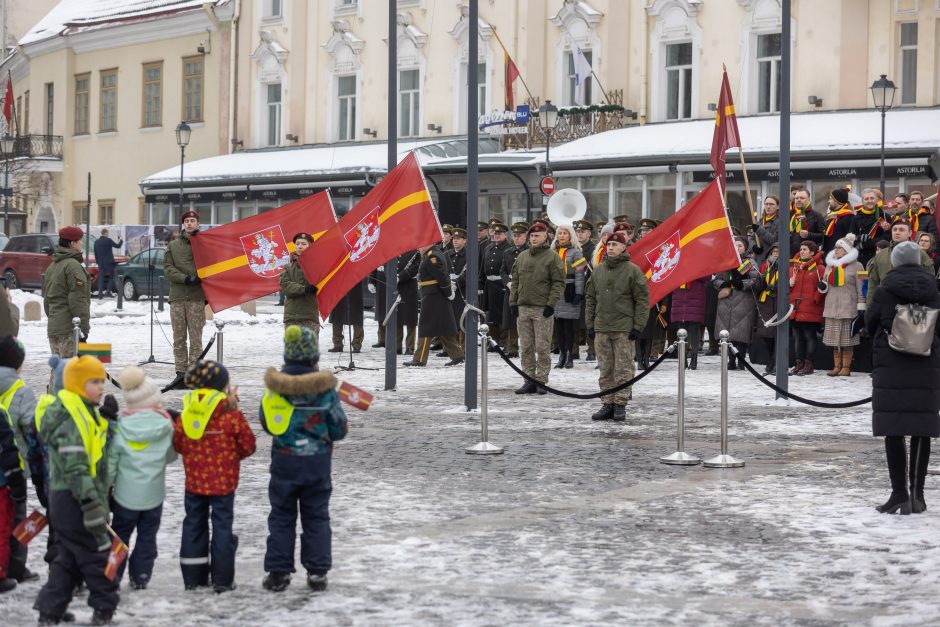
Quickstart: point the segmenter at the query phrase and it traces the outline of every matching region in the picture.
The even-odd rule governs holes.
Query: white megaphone
[[[556,225],[566,225],[571,226],[574,222],[582,219],[586,213],[587,207],[585,198],[582,193],[574,189],[566,188],[556,191],[550,198],[546,209],[549,219]]]

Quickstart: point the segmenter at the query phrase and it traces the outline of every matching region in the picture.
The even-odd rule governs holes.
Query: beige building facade
[[[660,215],[675,209],[700,180],[677,176],[681,160],[701,160],[711,144],[707,137],[694,156],[663,155],[669,130],[712,119],[723,67],[727,67],[739,117],[775,117],[779,109],[780,49],[788,44],[793,56],[791,107],[797,120],[871,107],[870,84],[884,73],[898,85],[896,109],[930,109],[940,104],[940,1],[928,0],[794,0],[790,42],[782,42],[780,0],[480,0],[479,57],[468,60],[468,3],[451,0],[396,0],[398,86],[392,92],[398,107],[399,149],[423,147],[434,194],[460,194],[466,185],[458,163],[440,164],[443,158],[465,153],[467,72],[475,70],[480,80],[478,116],[506,109],[504,54],[508,53],[522,74],[513,87],[515,104],[552,102],[571,111],[552,138],[552,165],[564,183],[587,192],[593,217]],[[28,187],[44,191],[17,195],[29,230],[75,222],[81,216],[89,171],[92,178],[92,222],[173,223],[178,211],[179,150],[173,132],[184,113],[187,65],[194,57],[202,59],[202,118],[194,121],[192,141],[186,152],[184,204],[206,211],[214,223],[231,221],[287,202],[309,183],[324,186],[341,178],[347,205],[367,189],[370,175],[382,170],[363,155],[382,154],[387,136],[387,2],[383,0],[223,0],[187,3],[175,14],[159,14],[164,1],[152,1],[153,15],[129,24],[105,15],[105,26],[28,34],[3,69],[13,69],[15,98],[30,94],[29,132],[63,138],[61,156],[29,175]],[[544,165],[542,131],[532,126],[518,137],[490,137],[486,155],[480,213],[510,220],[542,208],[536,186]],[[646,135],[640,156],[583,166],[576,142],[645,126],[663,131]],[[580,48],[594,71],[580,91],[576,85],[575,58]],[[929,184],[925,171],[914,177],[891,176],[891,190]],[[508,165],[506,148],[529,150],[534,156],[518,167]],[[158,70],[160,75],[158,124],[147,118]],[[352,172],[359,158],[358,179],[336,169],[338,149]],[[103,106],[110,107],[112,93],[114,129],[102,125]],[[773,184],[765,180],[754,193],[766,194]],[[602,171],[613,167],[634,169],[616,174]],[[83,133],[84,110],[87,99],[88,131]],[[45,98],[48,84],[54,85],[54,99]],[[861,174],[849,180],[861,185],[868,180]]]

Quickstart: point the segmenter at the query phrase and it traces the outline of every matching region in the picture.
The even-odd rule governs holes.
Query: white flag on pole
[[[588,78],[592,75],[592,68],[590,63],[586,58],[583,51],[577,45],[573,54],[575,81],[575,93],[574,95],[575,103],[579,105],[589,105],[590,103],[586,101],[586,86]]]

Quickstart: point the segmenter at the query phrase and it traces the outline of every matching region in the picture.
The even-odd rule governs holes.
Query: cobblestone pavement
[[[476,457],[463,452],[479,439],[479,415],[460,412],[460,375],[437,365],[419,373],[401,371],[398,392],[380,394],[369,413],[350,411],[350,437],[336,447],[333,471],[334,565],[327,594],[309,595],[300,575],[281,596],[260,589],[266,528],[267,438],[259,434],[259,453],[245,462],[236,505],[236,531],[241,537],[236,591],[225,595],[183,592],[177,564],[182,495],[182,467],[171,467],[156,575],[150,589],[139,593],[122,587],[119,625],[260,624],[302,625],[526,624],[631,625],[691,623],[744,625],[939,624],[933,596],[940,587],[940,552],[936,541],[940,491],[930,476],[926,496],[931,509],[921,516],[889,517],[873,511],[888,493],[882,444],[870,435],[870,408],[820,410],[770,403],[747,373],[733,373],[731,453],[746,460],[746,468],[723,470],[661,465],[656,459],[675,450],[675,363],[667,363],[638,387],[625,424],[593,423],[588,417],[598,404],[546,397],[515,397],[510,391],[519,383],[504,366],[494,364],[490,440],[507,448],[502,456]],[[686,451],[708,457],[718,453],[717,375],[713,358],[705,358],[690,379]],[[251,354],[256,343],[276,341],[279,324],[232,330],[226,345],[247,413],[254,415],[260,393],[261,368]],[[868,395],[871,383],[865,375],[834,383],[823,375],[801,383],[801,392],[818,398],[834,386],[844,386],[839,400]],[[40,585],[32,582],[0,598],[12,625],[30,624],[36,617],[29,608]],[[596,390],[596,371],[580,363],[570,375],[553,373],[551,382],[567,389]],[[382,373],[359,370],[343,376],[369,390],[380,391]],[[379,351],[368,351],[355,360],[363,365],[380,365]],[[28,371],[28,382],[38,387],[46,373],[38,366]],[[72,606],[82,621],[91,616],[81,597]],[[150,366],[156,374],[169,379],[169,367]],[[45,573],[34,550],[30,566]]]

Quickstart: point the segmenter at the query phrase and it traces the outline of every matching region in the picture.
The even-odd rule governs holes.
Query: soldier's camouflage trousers
[[[517,321],[518,339],[522,370],[530,377],[542,383],[548,383],[551,359],[551,348],[554,318],[543,316],[543,307],[537,306],[520,306]]]
[[[74,333],[70,333],[65,335],[59,335],[49,336],[49,344],[52,353],[57,355],[61,358],[66,359],[76,355]]]
[[[308,328],[308,329],[312,330],[318,339],[318,345],[319,341],[320,324],[315,320],[295,320],[297,321],[284,322],[285,327],[295,325]]]
[[[608,389],[632,379],[635,375],[634,357],[635,353],[635,343],[628,339],[628,332],[608,333],[596,332],[594,346],[599,367],[599,386],[602,391]],[[632,385],[615,393],[600,397],[603,403],[626,406],[631,396]]]
[[[205,305],[203,301],[175,301],[170,303],[170,314],[173,337],[173,347],[176,372],[186,372],[189,367],[197,361],[203,350],[203,344],[202,335],[206,320],[205,315]],[[188,354],[187,351],[187,333],[188,337]]]

